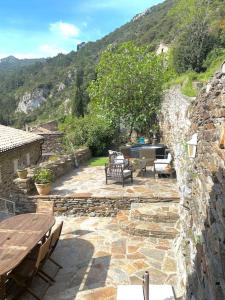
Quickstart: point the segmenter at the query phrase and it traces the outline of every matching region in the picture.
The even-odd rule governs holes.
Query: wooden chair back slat
[[[63,223],[62,221],[52,233],[51,236],[50,251],[50,253],[54,253],[53,252],[56,247],[60,237],[63,225]]]
[[[52,201],[48,201],[38,200],[37,202],[37,206],[36,213],[50,214],[53,215],[54,213],[54,202]]]
[[[36,262],[36,266],[35,264],[36,269],[38,269],[40,265],[44,260],[47,256],[49,252],[50,248],[51,238],[48,238],[44,244],[40,246]]]

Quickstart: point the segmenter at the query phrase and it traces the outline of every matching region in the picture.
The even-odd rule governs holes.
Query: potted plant
[[[26,179],[27,177],[28,172],[26,168],[22,166],[21,167],[17,169],[17,174],[20,179]]]
[[[54,179],[54,175],[52,171],[50,169],[44,168],[40,168],[36,169],[34,176],[35,185],[37,190],[40,195],[47,195],[50,193],[51,189],[51,183],[52,183]]]

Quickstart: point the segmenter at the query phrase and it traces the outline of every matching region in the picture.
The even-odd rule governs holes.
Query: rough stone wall
[[[44,139],[43,148],[42,146],[43,152],[42,150],[43,155],[51,153],[56,154],[62,154],[63,152],[63,143],[62,141],[63,137],[63,133],[59,133],[45,134],[42,133],[42,135]]]
[[[8,197],[14,193],[15,187],[13,180],[17,177],[17,175],[14,169],[14,160],[18,159],[18,167],[22,166],[26,167],[36,164],[40,157],[41,153],[41,143],[39,142],[36,142],[17,148],[13,150],[5,152],[0,154],[0,170],[1,174],[0,183],[0,196],[9,198]],[[29,152],[30,160],[30,164],[27,160],[27,155]]]
[[[54,201],[54,209],[57,214],[62,214],[68,216],[85,216],[112,217],[116,215],[119,210],[129,210],[131,207],[131,203],[144,203],[149,201],[154,202],[165,201],[169,201],[174,202],[179,200],[176,198],[166,198],[166,200],[162,198],[158,198],[136,197],[106,197],[108,198],[102,197],[80,196],[71,196],[51,195],[46,196],[29,196],[26,200],[21,203],[21,208],[23,208],[23,211],[29,212],[33,212],[34,205],[37,201],[38,198],[44,201]]]
[[[36,168],[30,168],[28,171],[28,177],[25,179],[20,179],[18,178],[14,179],[14,188],[13,199],[16,204],[16,211],[19,213],[30,212],[35,211],[35,204],[36,200],[35,199],[40,196],[34,196],[34,198],[28,198],[29,195],[33,195],[38,192],[36,190],[33,178],[32,179],[35,169]],[[82,149],[78,149],[76,152],[76,157],[70,155],[60,156],[57,160],[53,161],[45,161],[38,165],[52,170],[54,174],[55,179],[56,179],[70,172],[76,166],[80,164],[85,162],[90,159],[91,155],[89,148]],[[69,207],[72,202],[69,202]]]
[[[213,79],[200,93],[195,101],[182,96],[178,90],[174,89],[167,93],[162,110],[162,127],[165,142],[172,148],[175,159],[175,165],[180,192],[181,200],[180,204],[181,232],[180,236],[176,242],[177,258],[178,267],[180,271],[180,283],[186,293],[185,299],[210,300],[219,300],[225,299],[225,179],[224,165],[225,159],[225,150],[220,148],[220,136],[225,124],[225,74],[217,73]],[[195,158],[189,158],[187,150],[187,142],[195,132],[198,134],[198,138],[197,153]]]
[[[75,158],[78,165],[86,162],[92,157],[92,154],[89,148],[88,147],[84,147],[86,148],[79,149],[74,152]]]

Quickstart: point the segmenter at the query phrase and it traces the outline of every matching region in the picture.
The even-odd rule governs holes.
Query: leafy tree
[[[209,34],[209,30],[208,26],[204,24],[201,20],[194,20],[189,26],[186,31],[182,34],[174,50],[174,65],[177,72],[180,73],[184,72],[188,70],[193,70],[197,72],[200,72],[204,70],[203,64],[208,54],[213,48],[214,41],[213,37]]]
[[[180,73],[184,72],[188,70],[193,70],[197,72],[204,71],[203,63],[207,56],[214,46],[215,40],[213,36],[210,32],[211,7],[210,5],[211,1],[207,0],[177,0],[176,6],[172,9],[170,13],[177,19],[179,25],[177,28],[179,33],[175,44],[174,51],[174,65],[177,72]]]
[[[126,127],[130,128],[130,134],[134,127],[144,131],[151,126],[152,123],[155,123],[157,113],[159,109],[161,100],[162,88],[165,78],[165,63],[162,57],[150,52],[146,46],[136,46],[132,41],[115,47],[111,46],[102,53],[97,69],[97,79],[90,84],[89,91],[90,97],[92,101],[92,107],[97,108],[98,112],[113,123],[119,124],[123,123]]]

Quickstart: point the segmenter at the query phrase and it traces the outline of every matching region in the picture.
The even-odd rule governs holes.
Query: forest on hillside
[[[116,46],[128,41],[132,41],[139,46],[146,45],[150,51],[154,51],[161,41],[170,46],[169,60],[173,70],[172,80],[179,83],[188,82],[189,86],[184,87],[184,92],[191,94],[195,92],[190,85],[193,80],[206,81],[225,56],[225,12],[223,0],[166,0],[166,1],[147,10],[144,15],[136,17],[128,23],[96,42],[90,42],[77,52],[73,51],[66,55],[60,54],[53,58],[33,62],[26,66],[22,65],[14,67],[0,67],[0,123],[20,127],[28,122],[41,122],[45,120],[56,118],[62,120],[67,113],[75,117],[83,117],[88,111],[88,104],[90,100],[88,89],[90,82],[96,79],[96,65],[103,51],[110,45]],[[39,108],[28,114],[15,112],[19,101],[26,92],[44,88],[48,90],[47,101]],[[57,89],[61,82],[66,87],[62,90]]]

